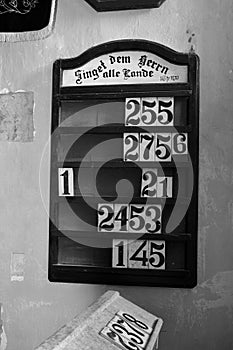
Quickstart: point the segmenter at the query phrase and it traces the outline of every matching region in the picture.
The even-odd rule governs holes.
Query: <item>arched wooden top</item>
[[[173,64],[180,65],[185,65],[189,64],[190,57],[196,56],[195,54],[181,53],[174,50],[159,43],[141,39],[128,39],[126,40],[117,40],[104,43],[93,47],[87,50],[80,55],[76,57],[72,58],[68,58],[59,60],[61,64],[61,69],[69,69],[81,66],[93,59],[105,54],[114,53],[122,51],[141,51],[150,53],[154,54],[167,61]]]

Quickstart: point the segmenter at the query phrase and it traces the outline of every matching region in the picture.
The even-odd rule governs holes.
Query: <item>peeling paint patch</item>
[[[215,275],[211,280],[208,280],[199,285],[196,289],[199,296],[198,300],[194,301],[195,306],[203,311],[210,309],[222,307],[226,307],[231,309],[231,315],[233,312],[233,271],[227,271],[225,272],[220,272]]]
[[[217,175],[216,170],[214,164],[209,155],[207,150],[202,150],[201,154],[200,155],[200,181],[199,185],[200,189],[199,192],[200,196],[199,198],[200,210],[201,214],[207,218],[209,217],[209,213],[216,212],[217,210],[216,203],[213,197],[209,191],[209,184],[211,181],[215,181],[217,179]]]
[[[231,223],[231,228],[233,228],[233,201],[230,201],[228,204],[228,210]],[[233,233],[233,229],[231,232]]]
[[[51,307],[52,305],[52,303],[51,302],[39,301],[27,301],[22,299],[17,301],[20,303],[18,304],[19,312],[25,311],[29,309],[40,309],[42,307]]]
[[[198,244],[199,248],[198,261],[198,275],[200,280],[202,281],[205,279],[206,269],[206,254],[207,238],[208,232],[211,228],[210,224],[199,228],[199,240]]]
[[[233,69],[230,69],[229,72],[229,78],[232,82],[233,80]]]
[[[25,255],[22,253],[12,253],[11,258],[11,281],[15,281],[22,282],[24,279],[24,273],[25,259]]]
[[[188,29],[187,28],[186,33],[188,37],[189,52],[194,52],[196,49],[196,36],[194,32],[192,30]]]
[[[13,93],[12,92],[0,94],[0,141],[21,142],[29,142],[33,141],[34,137],[33,108],[34,110],[34,96],[33,92],[20,91]]]

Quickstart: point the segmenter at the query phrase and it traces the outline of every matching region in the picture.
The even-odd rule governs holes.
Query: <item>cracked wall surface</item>
[[[12,93],[0,94],[0,141],[21,142],[29,142],[33,141],[34,135],[33,113],[34,105],[34,101],[33,92],[22,92],[14,93],[10,92]]]

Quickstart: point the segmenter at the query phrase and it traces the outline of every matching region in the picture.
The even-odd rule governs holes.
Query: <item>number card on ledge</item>
[[[71,321],[39,346],[34,350],[41,350],[46,349],[51,350],[60,349],[69,350],[73,349],[84,350],[90,349],[101,350],[153,350],[158,349],[160,332],[164,321],[159,317],[148,312],[137,305],[122,297],[118,292],[109,290],[104,294],[94,303],[85,310],[82,314],[77,316]]]
[[[51,168],[49,260],[49,281],[56,282],[84,283],[193,288],[197,282],[198,203],[199,119],[199,59],[195,53],[179,53],[160,44],[144,40],[119,40],[101,44],[74,58],[59,59],[54,63],[53,74],[52,128],[51,147]],[[143,329],[136,332],[131,327],[130,321],[115,316],[120,309],[102,327],[101,339],[105,339],[107,350],[113,343],[115,348],[138,350],[147,349],[148,341]],[[139,325],[141,320],[132,314],[136,320]]]

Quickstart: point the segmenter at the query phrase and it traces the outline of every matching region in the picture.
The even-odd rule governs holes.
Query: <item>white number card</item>
[[[155,158],[155,154],[154,150],[155,146],[154,147],[155,138],[155,134],[149,133],[140,133],[140,161],[150,161],[150,162],[154,161]]]
[[[157,197],[160,198],[171,198],[173,197],[172,192],[172,177],[158,177],[157,186]]]
[[[140,348],[144,349],[149,338],[149,335],[136,327],[135,327],[119,316],[117,315],[109,322],[107,326],[119,335],[125,338],[129,341],[136,344],[136,345],[140,346]]]
[[[156,133],[155,152],[155,160],[159,162],[167,162],[171,161],[171,134],[169,133],[158,133],[157,135]]]
[[[124,136],[124,161],[139,161],[139,134],[135,133],[125,133]]]
[[[114,227],[114,205],[112,204],[99,204],[98,207],[98,231],[101,232],[106,232],[113,231]]]
[[[157,269],[164,270],[165,268],[165,241],[149,241],[149,269]]]
[[[58,171],[58,182],[59,192],[59,196],[74,196],[74,175],[73,168],[59,168]]]
[[[178,155],[187,154],[188,152],[188,148],[187,139],[188,141],[187,133],[175,133],[173,134],[172,135],[172,152],[174,155]]]
[[[170,97],[162,97],[158,98],[158,114],[156,126],[173,126],[174,124],[174,98]]]
[[[145,205],[145,231],[148,233],[161,233],[161,222],[162,210],[162,206],[160,205],[151,204],[149,205]]]
[[[115,204],[114,207],[114,231],[117,232],[127,232],[128,230],[128,220],[129,210],[129,206],[125,204]]]
[[[118,334],[118,333],[114,331],[110,328],[109,327],[105,327],[105,328],[101,330],[100,334],[108,340],[110,341],[118,347],[119,347],[124,350],[141,350],[141,349],[138,345]]]
[[[129,231],[132,232],[136,232],[141,233],[139,232],[144,232],[145,228],[145,209],[144,205],[140,205],[136,204],[134,205],[130,205],[129,224]]]
[[[148,257],[147,259],[148,251],[148,241],[144,240],[145,241],[139,240],[135,240],[137,241],[129,241],[128,246],[128,254],[129,258],[128,261],[128,268],[132,268],[143,269],[148,268]]]
[[[128,126],[136,126],[140,125],[141,117],[141,98],[127,98],[125,102],[125,125]]]
[[[158,108],[158,100],[156,97],[148,98],[142,98],[141,103],[142,103],[141,112],[141,121],[140,125],[145,126],[155,126],[156,124]]]
[[[113,239],[112,246],[112,266],[118,268],[127,268],[128,266],[128,249],[127,244],[128,246],[128,242],[127,240],[119,239]]]
[[[157,169],[152,169],[144,168],[142,172],[142,176],[141,195],[143,197],[156,197],[157,195],[157,183],[158,175],[157,177],[158,171]]]

